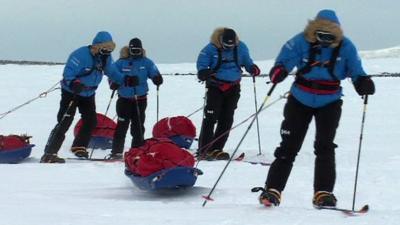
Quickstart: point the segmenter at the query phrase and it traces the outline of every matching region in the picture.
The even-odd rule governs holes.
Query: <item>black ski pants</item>
[[[333,143],[341,115],[342,100],[338,100],[320,108],[312,108],[304,105],[290,95],[284,108],[284,119],[281,125],[281,136],[282,140],[279,147],[276,149],[274,154],[276,158],[272,164],[269,170],[266,182],[266,187],[283,191],[289,177],[296,156],[300,150],[311,120],[314,116],[316,127],[316,132],[314,146],[315,161],[314,170],[314,191],[326,191],[333,192],[336,177],[335,164],[335,149],[337,145]]]
[[[77,109],[78,108],[81,115],[82,122],[82,126],[75,138],[73,142],[72,147],[87,147],[89,143],[91,136],[92,130],[96,127],[97,123],[96,109],[95,104],[95,95],[89,97],[85,97],[73,94],[67,91],[62,90],[60,106],[57,116],[58,123],[51,132],[47,143],[45,149],[45,153],[49,153],[56,154],[59,150],[65,138],[65,134],[68,130],[72,123]]]
[[[237,104],[240,97],[240,85],[238,84],[226,91],[222,91],[217,87],[209,86],[206,95],[206,104],[204,109],[204,113],[201,130],[199,138],[199,154],[202,154],[208,151],[217,150],[223,150],[226,142],[229,136],[229,131],[232,127],[234,116],[234,112],[237,107]],[[216,128],[214,132],[216,122],[217,124]],[[214,141],[215,138],[218,138],[218,140]],[[213,144],[208,145],[211,141]],[[206,147],[204,146],[209,145]]]
[[[126,134],[130,124],[132,125],[130,131],[132,138],[131,147],[137,147],[142,145],[144,141],[144,133],[145,129],[144,125],[145,119],[145,112],[147,105],[147,101],[146,96],[140,96],[137,101],[131,99],[120,97],[117,101],[116,108],[118,119],[116,130],[113,138],[112,153],[123,153],[124,146],[125,142]]]

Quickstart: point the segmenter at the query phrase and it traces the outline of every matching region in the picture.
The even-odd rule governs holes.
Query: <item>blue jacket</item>
[[[232,82],[237,81],[241,79],[242,71],[237,65],[234,59],[234,49],[222,49],[222,61],[229,61],[225,63],[222,63],[220,67],[216,72],[216,78],[220,80]],[[211,69],[215,68],[218,62],[218,48],[212,43],[208,43],[201,51],[198,57],[197,62],[197,70],[199,71],[205,69]],[[251,68],[254,63],[249,54],[249,51],[247,47],[244,43],[240,41],[237,47],[238,64],[245,67],[246,71],[251,72]]]
[[[305,38],[304,33],[300,33],[288,41],[282,48],[276,60],[275,65],[283,65],[289,72],[295,67],[299,69],[303,68],[308,60],[309,56],[310,43]],[[349,77],[354,81],[360,76],[366,75],[365,71],[363,70],[361,62],[356,49],[352,42],[347,38],[343,36],[342,44],[337,59],[334,70],[334,74],[339,81]],[[320,95],[307,92],[299,88],[297,84],[293,83],[290,92],[296,99],[305,105],[315,108],[322,107],[341,98],[342,94],[342,87],[336,93],[330,94]],[[310,72],[303,75],[303,77],[309,80],[319,80],[334,81],[334,80],[329,73],[327,67],[319,67],[317,66],[312,68]],[[329,61],[334,49],[329,47],[325,48],[320,47],[321,54],[317,54],[315,60],[323,62]]]
[[[147,95],[148,89],[147,79],[160,75],[160,73],[153,61],[146,57],[142,57],[134,60],[131,56],[127,58],[122,58],[116,61],[115,65],[119,72],[126,76],[137,76],[139,79],[139,85],[134,88],[125,86],[122,82],[117,82],[120,84],[120,88],[118,89],[118,93],[120,97],[129,98],[133,98],[135,94],[139,96]],[[135,92],[136,89],[136,94]]]
[[[64,68],[63,77],[61,84],[62,89],[72,93],[70,85],[73,80],[77,79],[87,88],[79,94],[79,96],[88,97],[94,95],[96,90],[102,79],[103,75],[103,71],[96,68],[101,68],[102,64],[101,60],[99,56],[93,56],[90,51],[90,46],[85,46],[78,49],[71,53]],[[122,75],[118,72],[113,64],[112,56],[108,56],[106,64],[104,74],[108,76],[112,80],[118,83],[122,81]]]

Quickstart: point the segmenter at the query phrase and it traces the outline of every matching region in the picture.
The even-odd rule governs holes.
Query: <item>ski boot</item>
[[[107,160],[123,160],[123,154],[121,153],[112,153],[108,155],[104,158]]]
[[[229,160],[230,158],[230,157],[229,153],[225,152],[221,150],[216,149],[208,152],[207,151],[206,157],[205,159],[210,161],[217,160]]]
[[[71,149],[72,153],[73,153],[79,158],[83,159],[87,159],[89,158],[89,154],[85,147],[71,147]]]
[[[313,202],[313,206],[316,208],[325,207],[332,207],[332,208],[336,207],[337,200],[333,193],[325,191],[318,191],[316,192],[315,193],[312,202]]]
[[[46,153],[41,157],[40,162],[41,163],[65,163],[65,160],[64,159],[57,156],[57,154]]]
[[[265,206],[269,207],[272,206],[279,206],[281,199],[281,194],[278,190],[271,188],[268,189],[263,191],[259,197],[259,202]]]

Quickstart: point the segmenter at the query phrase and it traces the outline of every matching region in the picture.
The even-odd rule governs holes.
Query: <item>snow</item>
[[[258,194],[251,193],[250,188],[264,185],[268,167],[240,162],[232,162],[212,196],[215,200],[202,207],[202,195],[207,195],[226,162],[200,162],[199,167],[204,173],[198,180],[194,188],[180,191],[156,193],[142,191],[136,188],[123,173],[124,165],[120,163],[86,162],[70,160],[64,165],[38,164],[51,129],[55,124],[60,96],[58,90],[0,119],[0,134],[17,134],[26,133],[33,136],[32,141],[35,145],[31,157],[23,163],[14,165],[0,164],[0,225],[79,225],[172,224],[177,225],[230,224],[271,224],[278,225],[295,224],[299,225],[326,224],[398,224],[400,213],[399,199],[400,175],[398,144],[400,121],[397,116],[400,112],[400,106],[395,103],[400,90],[398,78],[374,78],[378,93],[371,97],[367,108],[356,202],[356,208],[368,203],[370,207],[370,213],[357,217],[348,217],[337,212],[315,210],[311,205],[314,160],[313,149],[314,126],[311,125],[301,151],[298,156],[279,208],[266,209],[257,203]],[[351,208],[352,204],[355,169],[360,131],[363,102],[355,92],[350,81],[343,81],[345,93],[342,117],[336,140],[339,147],[336,152],[337,160],[337,180],[335,190],[339,207]],[[52,86],[61,78],[62,66],[35,66],[1,65],[0,70],[0,114],[38,95]],[[160,89],[160,117],[190,114],[203,105],[204,87],[196,81],[195,76],[165,76],[165,82]],[[280,143],[279,129],[282,118],[282,111],[285,101],[281,100],[259,115],[263,160],[272,161],[274,148]],[[255,111],[252,79],[244,78],[242,82],[242,90],[238,108],[235,115],[235,123],[240,122]],[[370,74],[400,71],[400,57],[385,58],[364,57],[365,70]],[[156,88],[151,85],[146,118],[146,137],[150,137],[152,126],[156,119]],[[256,130],[254,125],[239,150],[254,159],[258,151]],[[158,65],[163,73],[182,73],[195,72],[194,63]],[[97,111],[105,112],[111,93],[104,81],[97,92]],[[232,132],[226,148],[232,152],[247,127],[248,122]],[[262,102],[271,85],[265,85],[267,78],[257,78],[258,104]],[[289,79],[278,86],[267,103],[272,102],[287,91],[293,78]],[[63,157],[73,157],[69,150],[73,138],[71,128],[59,154]],[[268,72],[273,60],[258,62],[264,73]],[[199,132],[201,120],[201,111],[191,117]],[[108,116],[115,117],[115,98]],[[108,151],[95,151],[95,157],[103,157]]]

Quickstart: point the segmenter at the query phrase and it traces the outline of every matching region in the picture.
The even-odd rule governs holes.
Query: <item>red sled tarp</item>
[[[111,119],[102,114],[98,113],[97,114],[97,126],[92,132],[91,138],[89,143],[88,148],[97,149],[104,149],[102,150],[111,149],[112,147],[112,143],[114,134],[117,124]],[[74,129],[74,136],[76,136],[81,128],[83,122],[81,118],[76,125]]]
[[[142,176],[147,176],[165,169],[175,168],[180,166],[183,167],[193,167],[195,162],[193,155],[178,146],[169,139],[157,138],[150,138],[152,139],[147,139],[143,145],[137,148],[132,148],[127,152],[125,154],[125,161],[126,169],[130,172],[135,175]]]
[[[113,120],[102,114],[98,113],[97,114],[97,124],[96,128],[92,131],[92,137],[102,137],[113,138],[114,133],[116,128],[116,124]],[[83,122],[81,118],[76,125],[74,129],[74,135],[75,137],[81,128]]]
[[[158,138],[167,138],[171,139],[174,143],[183,148],[189,149],[196,135],[196,128],[191,120],[184,116],[176,116],[174,117],[167,117],[162,119],[154,125],[152,133],[153,133],[153,137]]]
[[[11,135],[3,136],[5,135],[0,135],[0,163],[18,163],[30,156],[32,148],[35,145],[30,144],[29,140],[30,136],[24,135]]]

